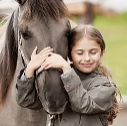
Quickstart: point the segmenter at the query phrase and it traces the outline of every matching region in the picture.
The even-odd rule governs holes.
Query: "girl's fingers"
[[[52,63],[48,60],[45,60],[43,64],[42,65],[44,69]]]
[[[50,56],[54,53],[51,51],[47,52],[46,52],[40,56]]]
[[[48,47],[44,48],[44,49],[40,51],[39,55],[46,54],[44,53],[49,53],[53,51],[53,49],[49,47]],[[38,50],[37,46],[36,46],[32,53],[32,55],[36,55],[37,54],[37,50]]]
[[[37,46],[36,46],[31,55],[31,60],[35,54],[36,55],[38,49]]]
[[[43,64],[49,56],[51,56],[53,52],[52,52],[52,49],[50,47],[45,48],[43,51],[40,51],[40,53],[37,54],[37,50],[39,49],[36,46],[35,49],[33,51],[31,56],[31,61],[32,63],[35,64],[36,67],[38,67],[41,66],[41,64]],[[36,63],[35,63],[36,62]]]
[[[48,55],[52,53],[54,51],[51,49],[49,50],[47,50],[40,55]]]
[[[32,55],[36,55],[37,51],[38,47],[37,49],[37,46],[36,46],[32,53]]]
[[[54,53],[51,52],[46,54],[42,56],[39,57],[41,58],[43,62],[50,56]]]
[[[53,52],[51,52],[51,54],[50,52],[48,56],[52,56],[53,54]]]
[[[56,67],[52,66],[52,64],[47,65],[44,69],[46,70],[50,68],[54,68]]]
[[[48,47],[44,48],[43,50],[41,50],[39,54],[41,55],[47,53],[48,52],[52,52],[54,50],[52,48]]]
[[[54,60],[52,56],[50,57],[48,57],[42,65],[44,69],[55,68]],[[53,55],[53,54],[52,53],[52,55]]]

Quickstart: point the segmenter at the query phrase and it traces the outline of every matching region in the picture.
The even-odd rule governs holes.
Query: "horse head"
[[[70,25],[68,20],[67,19],[68,12],[67,11],[66,7],[62,1],[60,0],[15,0],[19,3],[19,7],[16,10],[12,15],[8,25],[7,32],[6,41],[5,46],[1,54],[1,59],[0,66],[2,73],[1,71],[0,79],[2,83],[1,84],[1,93],[2,99],[4,99],[11,81],[14,76],[15,70],[21,65],[17,65],[20,64],[19,59],[21,62],[21,56],[22,58],[26,65],[25,59],[30,60],[31,54],[36,45],[38,48],[38,52],[42,49],[48,46],[52,47],[54,50],[54,52],[59,54],[63,56],[63,58],[67,59],[68,49],[68,41],[67,36],[70,29]],[[50,70],[42,71],[36,74],[37,89],[38,95],[43,106],[46,111],[51,114],[58,114],[63,112],[68,101],[68,97],[65,90],[63,86],[63,84],[60,78],[61,73],[59,70],[53,69],[48,69]],[[19,47],[23,49],[22,50],[24,57],[20,55],[20,51],[18,51]],[[6,75],[4,79],[1,77],[5,76]],[[6,64],[11,64],[9,65]]]

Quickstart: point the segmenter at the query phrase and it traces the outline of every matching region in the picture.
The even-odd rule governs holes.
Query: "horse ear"
[[[25,0],[14,0],[17,2],[21,5],[22,5],[27,1]]]

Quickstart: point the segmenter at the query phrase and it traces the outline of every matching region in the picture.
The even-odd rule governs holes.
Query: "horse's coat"
[[[21,45],[25,55],[29,60],[33,49],[38,45],[39,51],[45,47],[50,46],[54,49],[54,52],[61,54],[66,60],[68,52],[68,48],[67,41],[68,41],[67,36],[70,29],[69,21],[66,19],[67,15],[66,7],[64,5],[60,0],[17,0],[19,4],[19,8],[14,11],[11,17],[7,27],[6,34],[6,39],[5,44],[0,56],[0,95],[1,99],[0,110],[0,126],[40,126],[45,125],[46,118],[46,114],[43,109],[39,110],[33,110],[22,108],[17,105],[15,97],[15,91],[16,77],[19,72],[24,66],[21,59],[21,55],[18,50],[18,44],[19,46],[18,37],[19,36],[21,37],[22,45]],[[39,74],[37,80],[39,92],[39,96],[42,104],[45,110],[50,113],[61,113],[64,109],[67,102],[67,96],[62,84],[60,77],[60,73],[58,70],[50,69]],[[44,93],[46,95],[46,99],[45,97]],[[58,94],[61,93],[61,95]]]

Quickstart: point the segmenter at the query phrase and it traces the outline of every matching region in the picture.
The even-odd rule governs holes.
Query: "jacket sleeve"
[[[33,75],[33,77],[22,80],[21,77],[24,71],[24,69],[22,70],[21,71],[18,77],[17,76],[16,91],[16,100],[19,106],[20,105],[22,107],[26,108],[33,109],[37,110],[42,108],[42,105],[38,97],[35,85],[35,79]]]
[[[94,86],[87,91],[83,86],[81,81],[79,77],[73,69],[66,77],[62,77],[62,80],[64,84],[65,89],[67,92],[69,96],[70,103],[73,111],[75,111],[84,114],[90,114],[103,113],[107,113],[111,108],[113,103],[114,95],[115,90],[111,87],[109,82],[105,79],[100,77],[101,78],[94,79],[96,80],[92,83],[97,83],[96,86]]]

